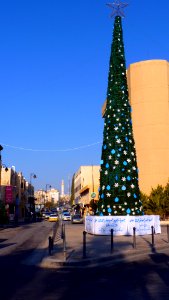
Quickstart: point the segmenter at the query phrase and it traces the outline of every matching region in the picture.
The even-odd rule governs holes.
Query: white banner
[[[112,217],[97,217],[97,215],[94,219],[94,234],[99,235],[110,235],[111,233],[111,229],[113,229],[115,235],[126,235],[127,233],[127,221],[125,217],[118,216]]]
[[[111,229],[113,229],[113,234],[116,235],[133,235],[133,229],[135,226],[136,230],[136,235],[142,235],[151,234],[152,232],[152,226],[154,227],[155,231],[155,233],[161,233],[160,221],[160,217],[158,216],[150,215],[146,215],[144,216],[86,216],[85,221],[85,228],[86,232],[97,235],[110,235],[111,233]]]
[[[160,217],[159,215],[154,215],[154,225],[155,233],[161,233]]]
[[[91,216],[86,216],[85,219],[85,231],[89,233],[92,233],[93,231],[94,225],[93,227],[94,219],[94,218],[89,217]]]
[[[152,228],[150,227],[154,226],[154,216],[152,215],[147,215],[145,216],[141,216],[129,217],[128,224],[128,233],[129,235],[133,235],[133,227],[137,228],[136,229],[136,235],[140,235],[151,234],[152,232]]]

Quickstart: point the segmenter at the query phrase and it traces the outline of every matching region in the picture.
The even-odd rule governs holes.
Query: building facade
[[[54,205],[58,205],[59,203],[59,194],[60,194],[58,190],[53,188],[49,188],[51,189],[44,191],[46,190],[39,190],[35,191],[36,205],[39,205],[41,209],[42,208],[43,208],[47,202],[51,202],[53,206]]]
[[[164,60],[149,60],[147,61],[143,61],[131,64],[127,71],[127,76],[130,102],[132,107],[132,115],[133,129],[135,141],[139,174],[139,185],[142,192],[149,194],[152,188],[156,188],[158,184],[165,186],[169,179],[169,62]],[[104,115],[106,104],[105,102],[102,109],[102,115]]]
[[[81,203],[83,205],[89,204],[92,199],[96,200],[97,202],[98,198],[98,193],[100,174],[100,166],[81,166],[75,174],[74,177],[74,200],[75,204]]]
[[[51,188],[48,192],[48,201],[52,202],[54,205],[58,205],[59,201],[59,194],[60,194],[58,190],[57,189]]]
[[[28,184],[23,176],[21,172],[17,172],[15,171],[15,167],[10,168],[6,168],[2,167],[1,170],[1,200],[4,205],[5,205],[7,213],[9,220],[13,220],[14,218],[19,219],[24,218],[28,204]]]

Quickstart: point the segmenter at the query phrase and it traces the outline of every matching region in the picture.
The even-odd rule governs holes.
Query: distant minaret
[[[62,180],[61,185],[61,196],[64,196],[64,180]]]

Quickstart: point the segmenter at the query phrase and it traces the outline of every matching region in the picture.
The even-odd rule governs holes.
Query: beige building
[[[59,191],[57,189],[51,188],[51,189],[47,191],[48,201],[52,202],[54,204],[58,204],[59,202]]]
[[[43,190],[39,190],[35,191],[36,205],[45,206],[46,202],[51,202],[55,205],[57,205],[59,202],[59,191],[57,189],[51,188],[50,189],[45,191]]]
[[[74,190],[75,204],[80,203],[84,204],[82,205],[89,204],[92,199],[97,200],[98,200],[98,192],[100,176],[100,166],[81,166],[75,174],[74,177]]]
[[[141,191],[148,194],[151,190],[151,188],[156,188],[158,184],[165,186],[169,178],[169,62],[164,60],[150,60],[148,61],[143,61],[136,63],[130,65],[127,71],[127,76],[129,92],[129,97],[132,108],[132,113],[133,129],[136,147],[138,167],[139,169],[139,184]],[[102,111],[102,114],[104,114],[106,103],[105,101]]]
[[[13,215],[17,214],[19,218],[24,218],[25,214],[25,208],[28,204],[28,183],[23,176],[21,172],[17,172],[15,171],[15,167],[10,168],[2,167],[1,170],[1,189],[0,198],[5,205],[9,215]]]

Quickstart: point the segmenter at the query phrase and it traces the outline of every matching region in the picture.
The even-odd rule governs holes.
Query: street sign
[[[96,193],[92,192],[91,194],[91,198],[95,198],[96,197]]]

